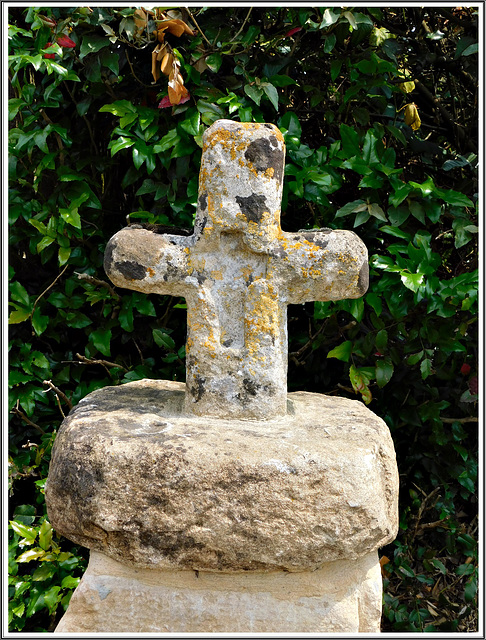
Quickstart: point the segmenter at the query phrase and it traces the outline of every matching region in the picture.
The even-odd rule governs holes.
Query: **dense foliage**
[[[288,147],[281,226],[288,231],[315,227],[354,228],[369,247],[371,276],[369,291],[361,300],[313,303],[289,308],[289,388],[343,395],[363,401],[389,424],[396,448],[401,481],[399,536],[382,554],[385,589],[383,629],[390,631],[474,631],[477,586],[476,517],[477,445],[477,9],[464,7],[346,8],[195,8],[172,11],[54,6],[9,8],[9,52],[10,398],[10,491],[9,570],[10,629],[28,631],[53,630],[86,566],[87,552],[56,536],[47,520],[43,492],[53,440],[64,414],[91,390],[147,377],[184,380],[185,300],[114,289],[104,274],[101,261],[109,237],[129,222],[192,228],[195,210],[203,130],[219,118],[277,123]]]

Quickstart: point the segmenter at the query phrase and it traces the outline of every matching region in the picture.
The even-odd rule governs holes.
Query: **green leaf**
[[[406,362],[410,365],[414,365],[418,363],[422,358],[424,354],[424,350],[422,350],[418,352],[409,356],[408,357]]]
[[[163,347],[169,350],[175,350],[175,343],[173,339],[165,332],[159,329],[153,329],[152,333],[154,340],[159,347]]]
[[[396,227],[391,227],[387,225],[386,225],[379,228],[379,232],[384,232],[395,237],[397,237],[405,239],[411,241],[412,237],[410,234]]]
[[[336,213],[335,218],[343,217],[348,215],[352,213],[356,213],[361,212],[367,210],[368,206],[364,201],[360,199],[361,200],[356,200],[349,203],[340,208]]]
[[[276,87],[283,87],[298,84],[295,80],[290,77],[286,75],[273,75],[269,78],[269,82]]]
[[[109,37],[96,35],[87,35],[83,36],[82,42],[80,48],[79,58],[82,59],[87,55],[91,53],[95,53],[99,51],[105,47],[110,46],[110,42],[108,38]]]
[[[59,212],[62,218],[69,224],[76,228],[81,229],[81,219],[79,214],[77,208],[70,209],[66,209],[60,208]]]
[[[10,295],[12,299],[26,306],[30,305],[30,297],[26,290],[21,283],[17,281],[13,281],[9,286]]]
[[[376,336],[375,339],[375,346],[382,352],[383,352],[387,344],[388,340],[388,333],[386,329],[381,329],[383,330],[378,331]]]
[[[71,253],[71,247],[65,247],[67,248],[60,247],[58,251],[59,262],[60,266],[62,266],[69,260]]]
[[[47,72],[49,75],[53,72],[57,73],[59,75],[65,79],[67,79],[68,71],[66,68],[59,64],[50,60],[43,60],[46,65]]]
[[[205,62],[208,67],[212,72],[217,73],[219,70],[221,66],[222,62],[222,57],[220,53],[213,53],[211,54],[205,58]]]
[[[351,354],[352,346],[352,342],[348,340],[344,342],[328,352],[327,358],[335,358],[343,361],[348,362]]]
[[[32,326],[34,330],[37,335],[41,335],[46,329],[49,323],[49,317],[42,315],[39,307],[36,307],[32,316]]]
[[[181,128],[185,130],[188,134],[194,136],[198,135],[199,131],[200,123],[200,112],[195,108],[191,108],[186,114],[185,120],[181,122]]]
[[[263,89],[260,88],[254,85],[247,84],[243,87],[245,92],[257,105],[260,105],[261,98],[263,94]]]
[[[341,12],[339,8],[334,10],[332,9],[326,8],[323,14],[323,17],[319,28],[326,28],[331,26],[340,19]]]
[[[171,130],[164,136],[162,138],[158,144],[153,147],[153,152],[159,154],[157,153],[162,153],[173,147],[181,139],[177,131],[177,128]]]
[[[37,535],[37,531],[32,527],[30,527],[20,522],[12,520],[14,521],[10,521],[10,526],[18,535],[27,540],[29,544],[33,543]]]
[[[424,275],[421,273],[410,273],[406,271],[401,271],[401,279],[403,284],[409,289],[415,292],[417,292],[420,287],[424,285]]]
[[[447,203],[451,205],[462,207],[474,207],[473,202],[465,195],[459,192],[452,190],[438,190],[441,198]]]
[[[286,131],[285,136],[294,137],[300,139],[302,131],[300,123],[296,114],[292,111],[288,111],[279,119],[278,124],[279,128]]]
[[[104,329],[100,328],[100,329],[91,332],[89,336],[89,340],[97,350],[101,352],[103,355],[107,356],[111,355],[110,349],[110,345],[112,334],[111,329]]]
[[[324,53],[330,53],[334,47],[336,43],[336,35],[332,33],[331,32],[326,38],[324,42],[324,48],[323,46]]]
[[[31,578],[35,581],[45,581],[51,578],[56,572],[56,568],[52,563],[46,562],[37,568]]]
[[[336,80],[340,73],[342,67],[343,61],[342,59],[333,59],[330,66],[330,71],[331,79],[333,82]]]
[[[39,545],[42,549],[47,550],[51,546],[52,534],[53,533],[51,525],[46,519],[42,524],[39,531]]]
[[[368,205],[368,210],[369,214],[375,217],[380,220],[387,222],[388,221],[386,216],[381,206],[375,203],[371,203],[373,204]]]
[[[267,96],[274,107],[277,112],[278,110],[278,102],[279,98],[277,89],[271,83],[262,82],[261,85],[263,88],[263,90]]]
[[[372,292],[368,292],[365,297],[365,300],[368,305],[372,307],[375,313],[378,317],[382,314],[382,304],[381,297],[377,294]]]
[[[398,185],[395,188],[394,193],[390,194],[389,198],[389,202],[392,206],[397,207],[402,203],[413,190],[413,186],[407,183],[396,184]]]
[[[110,142],[108,146],[111,150],[111,155],[112,157],[121,150],[132,147],[135,143],[135,140],[122,136],[121,136],[115,141]],[[155,153],[155,147],[154,150]]]
[[[389,357],[385,357],[385,358],[377,360],[376,365],[376,380],[378,387],[383,388],[390,380],[393,374],[394,370],[394,365]]]
[[[343,15],[348,21],[353,30],[358,28],[356,20],[352,13],[349,11],[344,11]]]
[[[24,552],[15,560],[19,563],[25,563],[42,558],[44,557],[46,552],[38,547],[35,547]]]
[[[67,576],[62,579],[61,587],[64,588],[71,589],[75,589],[78,585],[80,581],[80,577],[74,577],[70,575]]]
[[[464,592],[464,599],[466,602],[470,602],[475,598],[477,591],[478,587],[476,578],[471,580],[471,581],[466,584]]]
[[[426,358],[421,362],[420,368],[422,380],[423,378],[424,380],[431,375],[432,371],[432,362],[430,359]]]
[[[478,43],[476,43],[469,46],[463,51],[461,55],[464,56],[472,55],[473,54],[478,53]]]
[[[361,150],[359,144],[359,138],[358,134],[355,129],[345,124],[340,124],[340,135],[342,142],[342,147],[346,157],[350,158],[361,154]]]
[[[60,586],[53,586],[44,593],[44,601],[48,608],[50,615],[54,612],[61,598],[60,592],[61,588]]]

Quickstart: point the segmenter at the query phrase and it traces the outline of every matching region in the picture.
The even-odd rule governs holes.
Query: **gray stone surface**
[[[123,229],[110,240],[105,253],[105,270],[115,285],[143,292],[185,297],[187,304],[186,380],[187,384],[186,411],[195,415],[225,417],[265,419],[285,414],[287,387],[287,305],[317,300],[336,300],[361,297],[368,287],[368,259],[366,247],[353,231],[327,229],[287,233],[280,229],[280,214],[285,148],[282,133],[273,125],[218,120],[205,132],[199,184],[199,195],[194,232],[189,236],[159,233],[135,226]]]
[[[392,439],[384,422],[358,401],[303,392],[290,393],[288,415],[265,421],[194,417],[183,413],[185,385],[174,382],[145,380],[95,391],[83,399],[65,420],[55,441],[46,491],[49,519],[57,532],[76,542],[134,567],[234,572],[249,571],[301,571],[318,569],[331,560],[360,558],[393,540],[397,531],[398,476]]]
[[[146,633],[336,633],[377,633],[380,629],[382,583],[377,552],[373,552],[356,561],[342,560],[328,563],[322,568],[312,572],[294,573],[283,572],[234,574],[134,569],[117,562],[98,552],[91,552],[89,566],[71,600],[68,610],[56,629],[56,633]]]

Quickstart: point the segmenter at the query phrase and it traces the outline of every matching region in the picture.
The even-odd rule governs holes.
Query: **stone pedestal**
[[[196,417],[183,414],[185,385],[176,382],[144,380],[93,392],[83,399],[64,421],[55,442],[45,496],[50,520],[57,532],[92,550],[90,565],[56,631],[61,632],[334,632],[379,631],[381,611],[381,580],[376,549],[394,540],[398,525],[398,477],[392,440],[384,422],[358,401],[303,392],[289,393],[287,415],[265,421]]]
[[[184,570],[176,571],[149,569],[135,569],[118,562],[99,552],[92,551],[88,568],[72,599],[68,610],[56,629],[56,633],[115,633],[119,632],[142,633],[160,632],[197,633],[207,632],[236,633],[304,633],[361,632],[376,633],[380,631],[382,584],[377,552],[372,552],[356,560],[339,560],[327,563],[319,570],[295,573],[280,571],[267,572],[223,573]]]

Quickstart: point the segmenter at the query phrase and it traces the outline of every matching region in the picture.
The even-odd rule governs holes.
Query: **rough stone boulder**
[[[289,393],[287,415],[266,421],[194,417],[183,414],[185,385],[177,382],[144,380],[95,391],[80,401],[62,425],[54,445],[46,492],[49,519],[57,532],[79,544],[135,567],[224,572],[317,570],[330,561],[359,559],[394,539],[397,531],[398,476],[392,439],[384,422],[358,401],[304,392]]]

